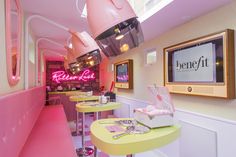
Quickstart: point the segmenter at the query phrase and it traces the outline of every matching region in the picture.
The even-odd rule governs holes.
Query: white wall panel
[[[182,110],[177,108],[175,114],[175,121],[181,124],[181,135],[179,139],[170,144],[165,146],[158,149],[152,150],[151,153],[149,152],[142,153],[142,156],[154,157],[158,157],[159,152],[169,157],[235,157],[236,151],[236,121],[229,120],[221,118],[197,113],[198,112],[191,112],[186,110]],[[117,101],[123,103],[123,106],[115,111],[116,116],[121,117],[133,117],[133,109],[136,107],[143,107],[149,104],[148,102],[118,95],[117,97]]]
[[[180,148],[180,156],[183,157],[217,157],[217,133],[214,131],[198,126],[188,122],[184,121],[181,120],[180,123],[181,127]]]

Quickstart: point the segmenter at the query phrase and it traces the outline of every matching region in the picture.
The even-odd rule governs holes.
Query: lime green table
[[[91,112],[98,112],[111,110],[116,109],[120,107],[121,107],[121,103],[115,102],[109,102],[105,104],[101,104],[98,102],[80,102],[82,103],[78,103],[77,102],[76,107],[77,112],[84,112],[82,113]]]
[[[99,100],[99,96],[71,96],[69,97],[70,101],[76,102],[91,101],[98,101]]]
[[[51,94],[67,94],[65,95],[70,94],[81,92],[78,90],[74,90],[76,91],[56,91],[48,92],[49,96]]]
[[[101,104],[98,102],[81,102],[76,104],[76,109],[77,113],[83,113],[82,114],[82,148],[80,148],[76,150],[80,157],[81,156],[86,156],[91,155],[92,152],[93,154],[93,150],[91,148],[85,147],[84,137],[85,135],[85,113],[91,112],[95,112],[96,114],[96,119],[98,119],[98,112],[107,111],[119,108],[120,106],[121,108],[121,103],[115,102],[109,102],[105,104]],[[95,147],[94,156],[96,157],[97,150]],[[79,115],[77,114],[77,120]]]
[[[111,137],[115,135],[118,133],[112,133],[108,131],[105,127],[109,125],[114,125],[114,123],[113,124],[111,123],[119,120],[124,120],[128,118],[112,118],[110,119],[104,119],[98,120],[93,122],[90,127],[91,133],[91,140],[94,145],[99,149],[104,152],[111,155],[127,155],[127,157],[132,157],[132,154],[138,153],[154,149],[165,145],[172,142],[173,141],[179,137],[180,133],[180,126],[178,125],[153,129],[152,128],[150,132],[143,134],[133,134],[127,135],[118,139],[114,139]]]

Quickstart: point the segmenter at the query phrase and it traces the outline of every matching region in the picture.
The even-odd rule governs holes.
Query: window
[[[144,21],[163,8],[175,0],[140,0],[128,0],[128,1],[135,12],[139,18],[139,21],[142,22]],[[87,18],[87,16],[86,3],[84,6],[82,12],[80,10],[78,4],[77,5],[77,9],[80,13],[82,18]]]
[[[144,21],[166,6],[172,2],[174,1],[172,0],[144,0],[140,1],[134,0],[128,0],[130,4],[136,13],[139,18],[139,21],[142,22]]]

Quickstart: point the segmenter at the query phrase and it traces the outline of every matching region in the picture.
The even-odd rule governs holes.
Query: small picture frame
[[[127,60],[125,60],[114,64],[114,77],[115,87],[118,88],[129,89],[133,89],[133,60],[129,59]]]

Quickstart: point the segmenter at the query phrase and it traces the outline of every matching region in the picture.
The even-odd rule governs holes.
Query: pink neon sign
[[[57,71],[52,73],[52,80],[58,83],[61,83],[61,81],[68,81],[72,80],[70,81],[74,80],[83,81],[85,82],[90,80],[94,80],[95,78],[95,73],[87,69],[87,70],[84,71],[80,74],[76,76],[72,76],[67,73],[64,71]]]

